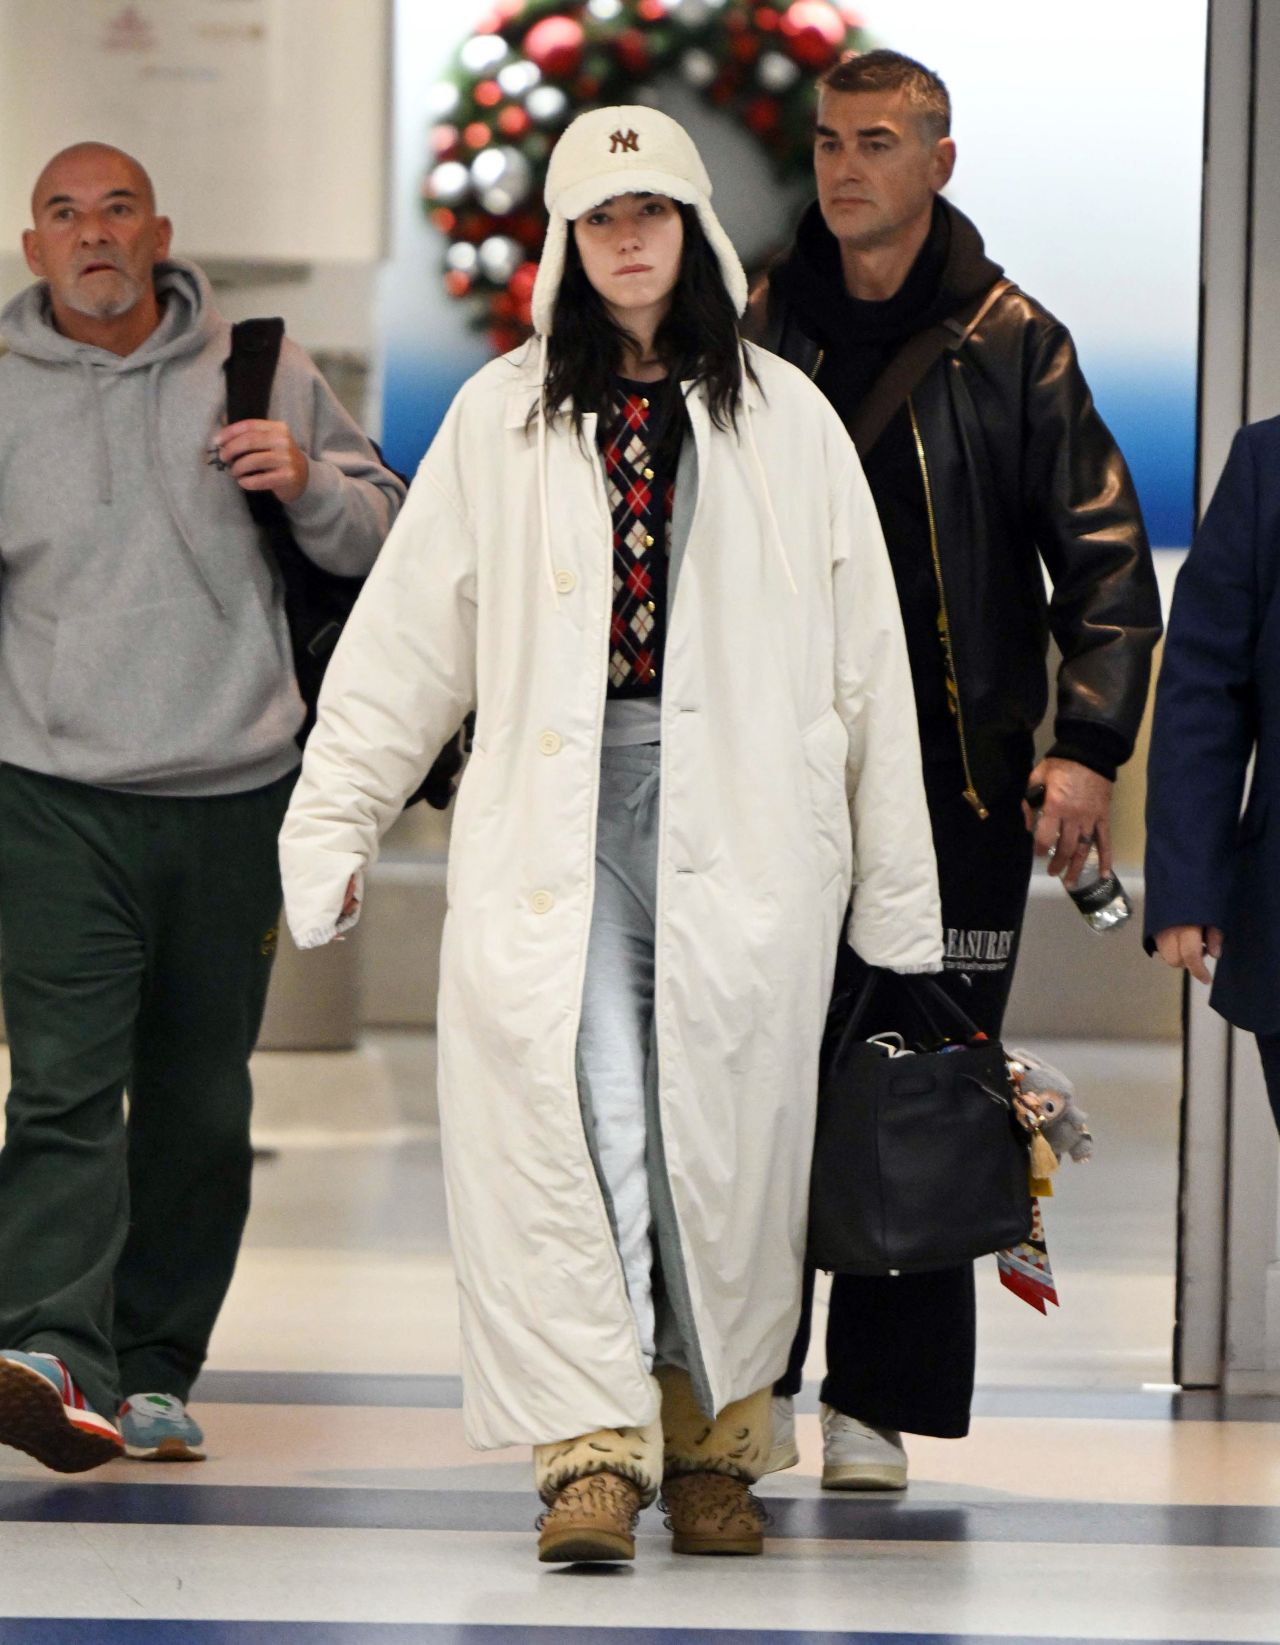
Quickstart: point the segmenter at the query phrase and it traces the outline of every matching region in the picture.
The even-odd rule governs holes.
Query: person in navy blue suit
[[[1280,417],[1246,427],[1239,434],[1176,586],[1157,692],[1148,779],[1146,878],[1146,942],[1169,964],[1212,986],[1210,1003],[1227,1021],[1256,1034],[1271,1104],[1280,1127],[1280,598]],[[1251,759],[1254,763],[1246,805],[1240,809]],[[1218,961],[1212,976],[1206,958]]]

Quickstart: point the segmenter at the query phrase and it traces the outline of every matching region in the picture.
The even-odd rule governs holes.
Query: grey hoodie
[[[270,783],[299,763],[294,737],[303,713],[293,676],[280,584],[234,477],[210,464],[211,443],[225,416],[224,364],[231,326],[214,309],[208,280],[194,265],[173,261],[155,270],[164,318],[146,342],[127,358],[72,341],[54,330],[45,284],[30,286],[0,312],[0,336],[11,352],[0,358],[0,761],[98,786],[177,796],[236,792]],[[405,496],[302,350],[285,339],[269,415],[286,422],[311,463],[307,490],[288,510],[296,540],[317,564],[349,575],[369,570]]]

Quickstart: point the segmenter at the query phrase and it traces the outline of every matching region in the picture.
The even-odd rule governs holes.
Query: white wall
[[[191,256],[294,261],[375,260],[385,251],[385,139],[388,120],[388,6],[383,0],[105,0],[0,0],[0,243],[8,247],[28,222],[29,191],[41,166],[58,148],[89,137],[111,142],[137,154],[151,172],[167,209],[181,225],[182,244]]]

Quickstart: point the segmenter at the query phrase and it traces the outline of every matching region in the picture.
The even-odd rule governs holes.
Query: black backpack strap
[[[232,326],[230,353],[224,363],[227,423],[264,418],[268,415],[273,384],[284,335],[284,320],[280,317],[245,319]],[[274,522],[281,511],[279,502],[269,493],[244,492],[245,500],[254,519],[263,526]]]
[[[968,339],[995,303],[1012,286],[1012,282],[1002,278],[994,283],[976,305],[913,335],[889,361],[868,392],[848,426],[857,451],[864,462],[889,423],[930,369],[944,353],[957,351]]]

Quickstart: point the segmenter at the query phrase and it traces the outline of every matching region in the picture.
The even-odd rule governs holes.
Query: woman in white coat
[[[874,508],[851,442],[823,396],[792,366],[738,342],[746,276],[710,205],[710,180],[687,133],[653,108],[590,111],[571,124],[552,155],[546,194],[551,221],[534,297],[535,341],[478,372],[455,399],[335,653],[281,843],[288,919],[302,947],[324,943],[352,924],[380,836],[465,713],[477,709],[475,739],[453,817],[439,1010],[439,1104],[462,1320],[466,1433],[475,1446],[534,1445],[544,1560],[631,1558],[635,1514],[662,1489],[679,1552],[759,1552],[761,1526],[748,1488],[768,1459],[770,1386],[783,1369],[798,1313],[819,1046],[841,928],[864,961],[908,973],[941,966],[937,885],[898,602]]]

